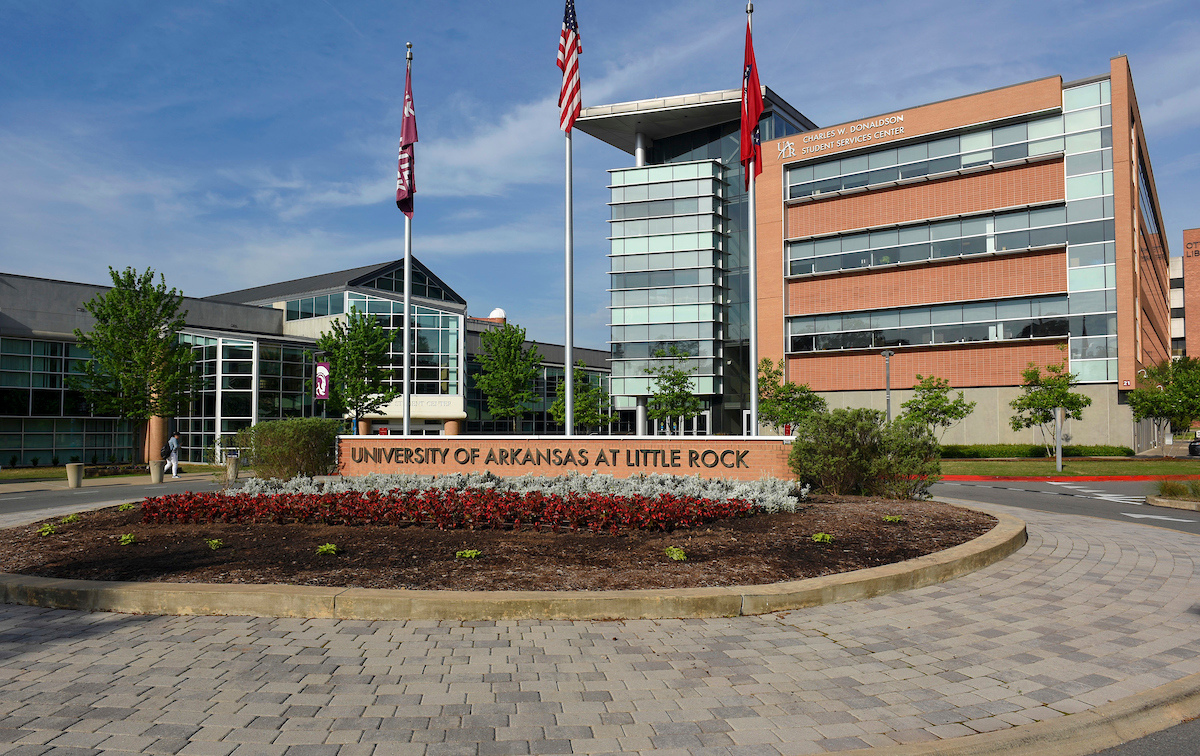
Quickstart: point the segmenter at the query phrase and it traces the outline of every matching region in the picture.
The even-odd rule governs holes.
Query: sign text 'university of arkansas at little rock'
[[[348,449],[353,463],[442,466],[454,462],[465,467],[470,466],[610,468],[710,468],[749,469],[748,450],[718,449],[632,449],[545,448],[517,447],[479,449],[471,447],[405,446],[369,447],[355,446]]]

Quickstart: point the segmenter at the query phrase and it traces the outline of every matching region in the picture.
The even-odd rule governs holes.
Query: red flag
[[[746,186],[748,190],[752,178],[749,167],[749,162],[754,161],[753,178],[762,173],[762,155],[760,137],[759,121],[764,109],[759,79],[753,47],[750,23],[748,18],[747,23],[741,107],[740,151],[740,160],[744,167]]]
[[[578,56],[582,50],[574,4],[574,0],[566,0],[557,59],[557,65],[564,72],[558,102],[560,109],[560,130],[570,132],[575,120],[581,112],[581,87],[578,60]]]
[[[412,218],[414,209],[415,179],[415,153],[413,145],[418,141],[417,129],[411,84],[411,62],[407,69],[398,164],[396,202],[397,206],[407,217]]]

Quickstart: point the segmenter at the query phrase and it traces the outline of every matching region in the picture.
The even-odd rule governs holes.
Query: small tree
[[[759,365],[759,416],[761,421],[778,429],[782,429],[787,425],[798,425],[811,414],[827,411],[826,401],[815,392],[806,384],[797,384],[783,381],[785,362],[781,357],[777,367],[767,358],[763,358]]]
[[[482,352],[479,357],[482,370],[476,381],[476,385],[485,396],[489,413],[496,419],[511,419],[516,433],[516,419],[522,416],[526,410],[526,405],[535,399],[534,382],[541,368],[542,358],[535,343],[528,348],[524,348],[526,333],[525,329],[513,324],[505,324],[502,328],[485,331],[481,334]]]
[[[1183,357],[1178,360],[1166,359],[1162,362],[1146,369],[1144,378],[1135,389],[1129,392],[1128,398],[1135,422],[1150,419],[1155,425],[1160,438],[1164,438],[1167,426],[1181,431],[1191,427],[1192,423],[1200,416],[1200,359]],[[1168,454],[1165,442],[1162,446],[1164,458]]]
[[[583,361],[578,361],[577,366],[573,373],[574,377],[573,418],[575,426],[587,428],[607,425],[610,421],[609,409],[611,402],[610,396],[602,383],[593,383],[584,369],[585,365]],[[559,423],[565,423],[565,395],[566,383],[565,378],[558,384],[555,400],[552,404],[549,411],[554,420]],[[575,429],[569,429],[568,434]]]
[[[644,369],[646,373],[655,376],[654,391],[647,404],[647,413],[650,418],[666,423],[669,435],[675,435],[670,432],[677,429],[682,434],[682,426],[677,426],[679,418],[694,417],[702,411],[703,405],[700,399],[695,396],[691,376],[695,372],[695,368],[685,370],[679,366],[679,361],[687,359],[689,355],[685,355],[673,346],[669,351],[657,350],[651,366]]]
[[[352,308],[344,322],[338,318],[331,323],[331,332],[322,332],[316,342],[316,348],[324,353],[330,365],[330,397],[327,407],[338,412],[351,414],[354,419],[354,432],[358,433],[358,422],[363,415],[377,412],[402,393],[385,386],[386,370],[380,366],[386,363],[392,334],[372,316]]]
[[[914,397],[901,405],[907,418],[927,426],[939,443],[947,430],[970,415],[976,407],[976,402],[966,402],[963,392],[959,391],[956,398],[951,399],[951,386],[947,380],[933,376],[927,377],[917,374],[918,383],[914,388]]]
[[[1039,366],[1031,362],[1022,373],[1024,383],[1021,394],[1009,404],[1016,413],[1011,417],[1010,424],[1014,432],[1036,426],[1040,428],[1047,456],[1053,456],[1052,447],[1056,407],[1064,408],[1064,419],[1082,419],[1082,411],[1092,403],[1091,398],[1071,390],[1078,385],[1077,375],[1069,372],[1065,356],[1061,363],[1047,366],[1044,374]]]
[[[84,303],[84,308],[96,320],[90,332],[73,331],[77,342],[93,358],[82,364],[81,373],[67,375],[67,388],[80,393],[96,414],[112,416],[145,424],[152,418],[174,415],[194,385],[192,348],[178,341],[178,334],[185,324],[186,311],[179,311],[183,298],[175,288],[167,289],[161,273],[157,285],[151,268],[140,274],[130,267],[119,273],[109,267],[113,287]]]

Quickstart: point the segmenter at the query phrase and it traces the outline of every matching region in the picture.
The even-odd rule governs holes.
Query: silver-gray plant
[[[565,496],[570,493],[594,493],[623,496],[638,495],[650,497],[664,493],[716,500],[742,499],[754,502],[765,513],[795,512],[799,503],[807,498],[809,487],[798,488],[793,482],[772,478],[748,481],[681,476],[652,473],[621,479],[608,475],[585,475],[573,472],[558,476],[529,475],[506,477],[485,473],[455,473],[443,475],[378,474],[372,473],[365,476],[322,480],[300,477],[285,481],[250,479],[235,492],[250,494],[299,493],[314,494],[397,490],[491,488],[504,491],[527,492],[538,491]]]

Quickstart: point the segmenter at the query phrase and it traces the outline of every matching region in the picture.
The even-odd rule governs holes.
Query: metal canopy
[[[617,148],[630,154],[634,154],[636,133],[641,132],[655,140],[737,120],[740,116],[741,88],[583,108],[580,116],[575,123],[576,128]],[[808,130],[817,128],[811,121],[764,85],[762,86],[764,103],[768,111],[775,111],[803,129]]]

